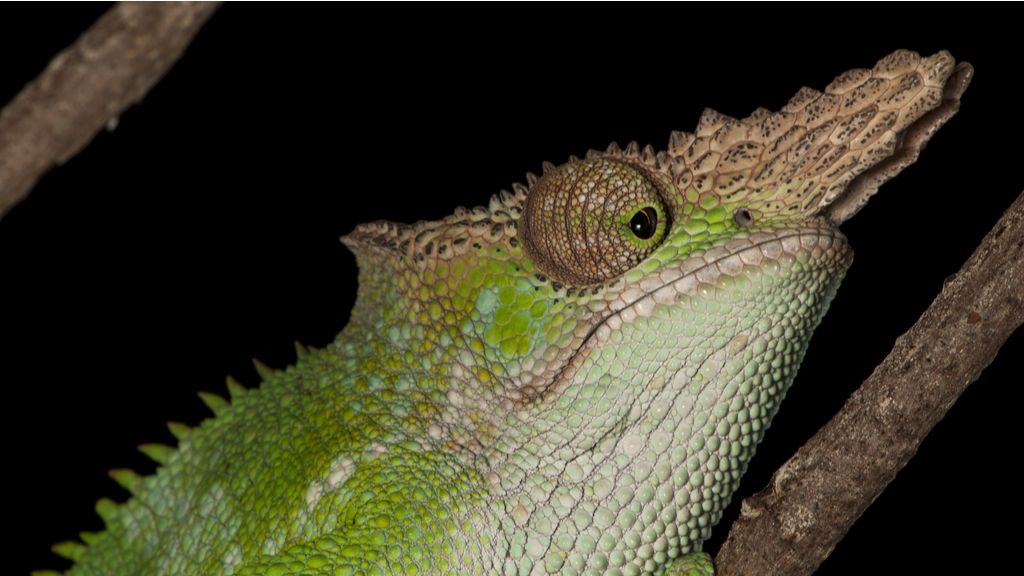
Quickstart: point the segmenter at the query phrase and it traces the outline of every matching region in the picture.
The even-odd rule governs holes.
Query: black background
[[[183,59],[143,102],[77,157],[45,178],[29,198],[0,221],[0,339],[8,550],[5,572],[63,566],[48,550],[50,544],[102,526],[91,509],[98,496],[124,497],[105,472],[115,467],[154,469],[133,447],[144,442],[173,440],[163,424],[170,419],[195,424],[207,415],[195,391],[223,391],[226,373],[255,385],[254,356],[277,368],[293,361],[292,340],[323,347],[344,325],[355,294],[355,261],[336,240],[358,222],[381,218],[402,221],[442,217],[458,205],[476,205],[548,161],[631,140],[663,146],[671,129],[692,129],[704,105],[741,117],[759,105],[778,110],[802,84],[820,88],[847,68],[866,66],[902,46],[926,53],[945,48],[977,67],[961,113],[937,135],[918,163],[889,184],[844,229],[858,257],[812,344],[801,372],[742,486],[740,497],[764,486],[772,471],[834,413],[938,292],[1022,187],[1019,74],[1022,55],[1008,16],[962,14],[936,5],[905,7],[906,19],[882,5],[784,7],[757,11],[735,5],[714,16],[684,9],[576,7],[570,15],[463,7],[449,14],[395,6],[378,10],[230,5],[213,18]],[[996,571],[1015,554],[1019,494],[1021,339],[1019,333],[922,446],[917,456],[862,518],[822,568],[820,574]],[[98,16],[102,4],[0,8],[0,103],[8,100]],[[734,503],[711,545],[716,548],[737,508]]]

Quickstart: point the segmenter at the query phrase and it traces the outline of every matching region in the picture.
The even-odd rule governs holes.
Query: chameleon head
[[[494,197],[487,208],[463,210],[441,221],[402,225],[380,222],[362,226],[344,239],[360,259],[360,294],[351,324],[386,335],[397,362],[422,366],[420,387],[431,391],[421,424],[426,442],[455,454],[480,474],[483,490],[491,496],[466,520],[499,547],[494,557],[513,557],[555,574],[567,563],[577,569],[632,566],[648,572],[698,545],[711,531],[794,375],[812,333],[853,257],[837,225],[854,214],[884,181],[915,160],[923,144],[955,113],[972,71],[944,52],[926,58],[900,50],[869,69],[846,72],[821,92],[803,88],[780,112],[757,111],[741,121],[706,110],[694,134],[673,133],[668,150],[611,147],[557,167],[546,164],[543,174]]]
[[[857,211],[880,184],[912,161],[929,137],[954,113],[972,70],[943,52],[927,58],[899,50],[868,70],[847,71],[820,93],[804,88],[779,112],[756,111],[741,121],[707,110],[694,133],[673,133],[666,151],[614,146],[565,163],[495,196],[487,207],[465,210],[439,221],[405,225],[380,222],[361,226],[342,240],[357,254],[361,290],[349,324],[333,344],[284,371],[262,370],[262,388],[247,392],[229,382],[233,401],[203,396],[217,416],[193,430],[174,424],[179,450],[155,445],[143,450],[161,463],[158,473],[144,479],[125,469],[111,475],[134,494],[124,505],[101,499],[97,506],[107,529],[54,549],[75,562],[74,575],[122,573],[220,574],[667,574],[687,569],[671,560],[698,548],[718,519],[794,375],[812,333],[853,257],[836,226]]]

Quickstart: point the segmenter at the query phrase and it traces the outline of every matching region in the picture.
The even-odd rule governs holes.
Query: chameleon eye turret
[[[553,279],[572,285],[588,285],[611,280],[637,265],[661,243],[670,227],[668,213],[663,195],[668,185],[663,176],[656,175],[645,168],[622,160],[602,158],[571,162],[548,172],[534,184],[528,195],[520,228],[527,253],[539,269]]]

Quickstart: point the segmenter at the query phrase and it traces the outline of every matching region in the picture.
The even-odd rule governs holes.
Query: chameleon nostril
[[[745,227],[753,223],[753,217],[748,208],[744,207],[740,207],[735,211],[733,219],[738,226]]]

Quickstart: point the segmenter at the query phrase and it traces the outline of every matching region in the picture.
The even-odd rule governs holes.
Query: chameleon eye
[[[654,236],[657,229],[658,218],[656,210],[652,207],[646,207],[635,213],[630,222],[630,229],[635,236],[642,240],[647,240]]]
[[[591,159],[561,166],[548,172],[533,185],[526,200],[520,226],[524,248],[538,269],[550,278],[569,285],[587,285],[608,281],[635,267],[654,251],[664,238],[668,227],[668,212],[663,203],[659,182],[643,168],[619,160],[607,159]]]

